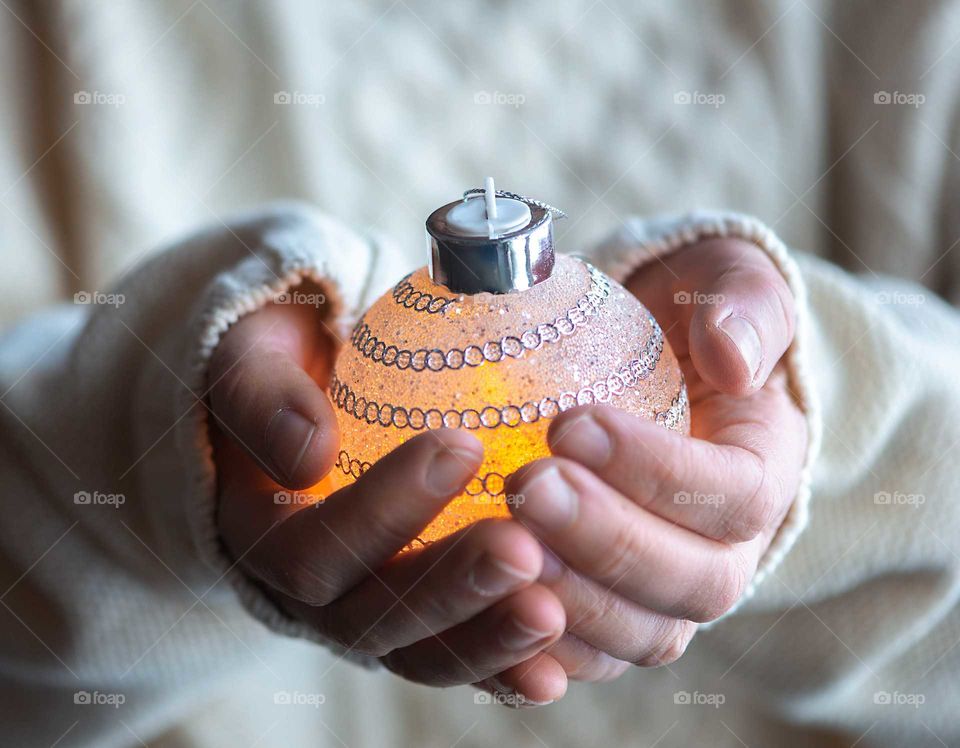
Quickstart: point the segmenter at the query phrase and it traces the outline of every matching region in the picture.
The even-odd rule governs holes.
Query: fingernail
[[[317,429],[317,424],[295,411],[290,409],[281,409],[274,414],[269,422],[266,430],[265,439],[268,455],[280,478],[288,479],[294,475],[299,467]]]
[[[560,530],[572,524],[576,518],[578,501],[576,493],[563,477],[554,464],[538,473],[522,487],[523,502],[518,504],[518,513],[525,520],[546,531]]]
[[[473,590],[482,596],[494,596],[504,594],[524,584],[534,580],[530,575],[515,567],[489,554],[484,554],[475,564],[468,574],[468,583]]]
[[[751,380],[756,378],[762,363],[762,347],[759,335],[754,325],[748,320],[742,317],[730,315],[720,323],[719,328],[734,343],[751,374]]]
[[[498,677],[494,676],[487,679],[486,682],[495,692],[501,696],[511,698],[502,700],[504,704],[519,709],[546,706],[555,702],[555,700],[541,701],[537,701],[517,692],[514,688],[505,684]]]
[[[505,695],[514,693],[515,689],[503,683],[500,679],[494,676],[487,679],[488,684],[497,692]]]
[[[610,459],[612,451],[612,444],[607,432],[596,419],[589,415],[583,415],[575,418],[566,430],[562,430],[553,441],[551,446],[588,467],[595,469],[603,467]]]
[[[501,627],[499,633],[499,640],[504,647],[512,651],[519,651],[530,647],[541,641],[550,637],[555,632],[547,631],[541,631],[526,625],[512,615]]]
[[[445,496],[458,492],[473,474],[478,461],[476,454],[466,450],[442,447],[435,455],[427,470],[427,481],[429,488],[439,496]]]
[[[517,694],[517,704],[518,708],[534,708],[546,706],[555,703],[555,700],[539,701],[534,700],[521,694]]]

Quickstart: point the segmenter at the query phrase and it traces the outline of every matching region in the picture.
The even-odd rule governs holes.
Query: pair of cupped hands
[[[684,371],[694,418],[690,437],[603,405],[567,410],[551,422],[548,439],[552,454],[509,477],[505,492],[525,498],[511,507],[512,519],[482,521],[418,551],[397,555],[468,482],[482,462],[482,445],[465,430],[433,430],[408,441],[371,467],[359,480],[312,507],[274,501],[276,491],[314,486],[334,464],[340,445],[333,407],[321,385],[328,381],[337,347],[314,308],[273,304],[245,317],[229,330],[214,353],[210,374],[221,537],[232,558],[289,614],[350,651],[370,655],[404,678],[434,686],[469,684],[505,695],[504,703],[542,705],[563,697],[570,679],[597,682],[617,678],[633,664],[645,667],[671,663],[682,655],[700,624],[720,617],[741,599],[795,496],[806,444],[805,422],[790,393],[781,359],[794,335],[795,302],[780,272],[764,252],[748,242],[725,238],[700,241],[646,264],[625,284],[657,318]],[[679,292],[696,303],[676,303]]]

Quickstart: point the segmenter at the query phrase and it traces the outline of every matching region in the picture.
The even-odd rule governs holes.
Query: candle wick
[[[484,193],[487,223],[488,238],[492,239],[497,236],[495,224],[497,217],[497,210],[495,186],[493,177],[485,177]]]
[[[487,177],[485,180],[485,194],[486,214],[488,219],[494,222],[497,218],[496,191],[493,177]]]

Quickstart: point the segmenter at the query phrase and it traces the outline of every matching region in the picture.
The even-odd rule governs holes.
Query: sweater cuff
[[[773,540],[760,561],[756,573],[741,600],[724,615],[729,615],[751,598],[767,576],[777,568],[807,525],[813,465],[819,450],[822,426],[819,405],[809,361],[809,331],[811,322],[806,287],[797,264],[784,244],[767,226],[755,218],[730,212],[697,211],[686,215],[627,220],[622,228],[599,245],[594,252],[595,263],[622,284],[639,268],[654,262],[662,262],[665,256],[685,246],[711,238],[735,238],[750,242],[766,253],[782,274],[794,297],[797,316],[794,340],[784,355],[790,393],[806,419],[808,441],[796,496]]]
[[[226,332],[240,319],[272,302],[289,303],[283,294],[308,279],[318,285],[325,297],[326,325],[338,340],[344,340],[364,301],[363,295],[378,259],[378,244],[361,238],[332,220],[306,207],[268,209],[250,243],[248,230],[239,240],[248,242],[249,256],[214,277],[190,318],[189,392],[183,389],[177,412],[186,412],[197,399],[204,399],[209,386],[208,373],[211,357]],[[177,443],[186,465],[188,487],[186,514],[193,544],[200,558],[218,581],[229,583],[245,610],[275,633],[315,641],[354,661],[373,667],[375,660],[348,651],[321,636],[314,628],[285,614],[255,581],[248,577],[225,551],[217,526],[217,481],[209,430],[208,409],[194,406],[190,415],[178,425]]]

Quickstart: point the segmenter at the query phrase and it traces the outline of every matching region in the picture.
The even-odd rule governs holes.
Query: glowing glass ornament
[[[689,433],[688,399],[680,368],[657,322],[635,297],[596,268],[577,258],[553,254],[553,208],[509,193],[496,192],[490,178],[485,187],[437,210],[426,220],[431,263],[405,277],[363,315],[338,358],[331,387],[341,434],[341,452],[329,479],[332,490],[354,481],[376,460],[425,430],[446,427],[470,430],[484,445],[485,459],[479,473],[418,538],[419,543],[432,542],[484,517],[508,516],[504,478],[531,460],[550,455],[545,436],[552,418],[578,404],[607,403],[680,432]]]

